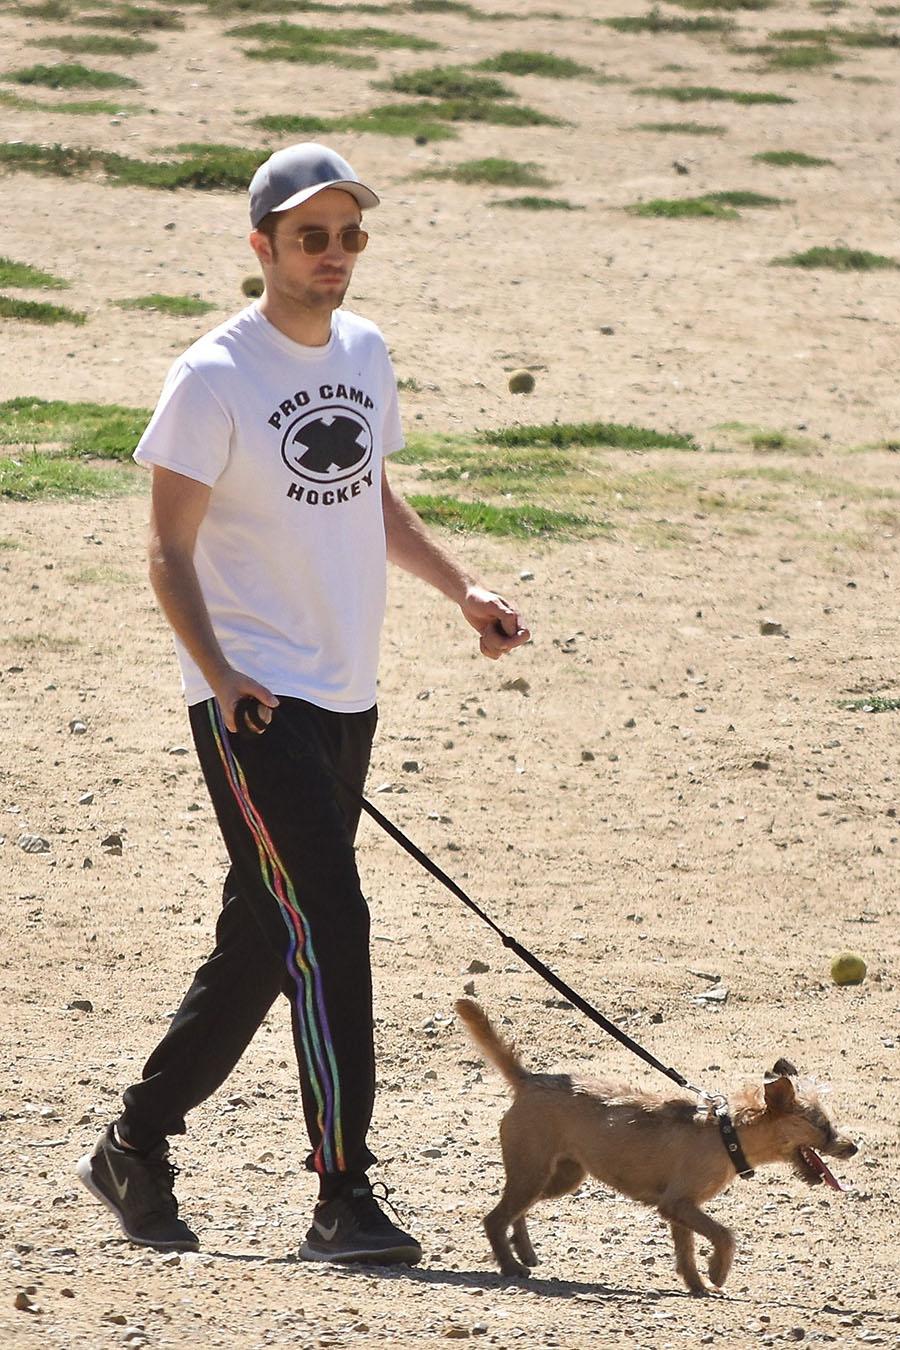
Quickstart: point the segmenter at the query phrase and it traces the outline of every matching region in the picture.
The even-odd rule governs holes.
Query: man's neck
[[[294,303],[288,306],[279,303],[277,298],[266,292],[258,305],[259,311],[271,324],[293,341],[301,345],[313,347],[327,345],[331,335],[333,310],[318,308],[301,308]]]

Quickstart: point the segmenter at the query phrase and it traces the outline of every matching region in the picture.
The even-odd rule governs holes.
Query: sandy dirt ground
[[[497,1276],[479,1223],[501,1183],[497,1128],[507,1095],[453,1020],[452,1003],[468,983],[534,1067],[590,1068],[655,1089],[664,1081],[561,1001],[369,822],[362,825],[358,859],[372,910],[380,1087],[372,1141],[403,1220],[422,1240],[426,1259],[414,1272],[306,1266],[295,1258],[311,1209],[286,1007],[275,1008],[226,1088],[198,1110],[175,1147],[182,1211],[203,1236],[200,1254],[168,1257],[131,1248],[72,1174],[158,1038],[212,937],[225,858],[189,743],[170,640],[144,578],[145,484],[109,501],[0,504],[3,950],[0,959],[4,1068],[0,1086],[0,1343],[21,1348],[428,1346],[463,1337],[501,1346],[898,1345],[898,862],[900,838],[896,716],[841,709],[840,700],[896,693],[898,563],[896,322],[899,274],[805,273],[766,267],[775,254],[835,242],[896,254],[896,50],[855,51],[834,75],[760,75],[717,41],[614,33],[560,0],[557,19],[386,16],[381,22],[442,41],[438,59],[468,64],[510,47],[556,51],[639,83],[679,82],[784,91],[798,100],[787,108],[665,104],[619,84],[514,79],[523,99],[574,124],[528,131],[471,127],[440,147],[350,134],[338,146],[384,196],[353,302],[387,332],[401,377],[419,382],[403,399],[410,428],[466,431],[516,420],[609,419],[695,432],[708,447],[725,420],[805,434],[803,452],[721,452],[609,454],[610,465],[662,484],[652,509],[610,505],[610,536],[583,542],[462,539],[454,545],[476,571],[523,604],[535,641],[502,666],[484,662],[449,606],[404,575],[392,575],[371,786],[375,799],[503,925],[662,1059],[712,1091],[754,1083],[783,1054],[828,1090],[823,1100],[861,1152],[838,1168],[846,1195],[810,1190],[784,1168],[736,1184],[709,1207],[738,1233],[738,1257],[724,1297],[690,1299],[674,1274],[669,1236],[657,1217],[596,1184],[539,1208],[530,1227],[541,1263],[526,1285]],[[151,291],[199,294],[229,313],[250,265],[239,195],[140,191],[22,174],[3,177],[4,253],[70,279],[64,302],[91,314],[82,330],[3,324],[2,394],[152,404],[170,359],[211,322],[118,311],[110,301]],[[185,33],[160,33],[157,56],[86,61],[136,75],[151,116],[78,119],[2,109],[6,138],[91,144],[146,155],[184,139],[254,143],[246,118],[285,110],[331,115],[379,102],[364,73],[245,61],[221,21],[190,11]],[[584,213],[527,215],[489,207],[496,191],[411,180],[416,168],[492,153],[539,162]],[[627,201],[733,187],[778,193],[792,204],[730,222],[637,221],[620,211]],[[834,19],[788,4],[738,19],[746,43],[779,26],[868,21],[871,9],[851,4]],[[59,28],[0,11],[5,68],[36,60],[26,38]],[[637,121],[687,118],[727,125],[721,140],[631,132]],[[749,158],[770,147],[833,157],[835,169],[772,170]],[[845,947],[865,954],[866,982],[843,990],[829,981],[830,956]],[[525,408],[505,391],[509,367],[534,366],[538,385]],[[376,76],[429,64],[430,54],[387,52]],[[414,467],[399,468],[401,487],[420,488]]]

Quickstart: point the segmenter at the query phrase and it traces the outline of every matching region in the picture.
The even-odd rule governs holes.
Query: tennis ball
[[[518,394],[526,394],[532,392],[535,386],[535,379],[531,372],[525,369],[520,369],[513,372],[510,376],[508,382],[508,387],[510,392]]]
[[[264,282],[261,276],[251,275],[244,278],[241,285],[241,290],[244,295],[251,298],[259,297],[263,294],[264,286]]]
[[[835,956],[831,962],[830,971],[833,982],[838,985],[842,986],[862,983],[867,973],[866,962],[859,954],[851,951],[843,951]]]

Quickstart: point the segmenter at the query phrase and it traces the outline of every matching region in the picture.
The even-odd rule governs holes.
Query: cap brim
[[[345,191],[356,199],[361,208],[370,209],[379,205],[380,198],[364,184],[351,180],[334,180],[313,185],[294,194],[277,206],[270,208],[272,212],[278,213],[286,211],[301,204],[322,191],[334,188]]]

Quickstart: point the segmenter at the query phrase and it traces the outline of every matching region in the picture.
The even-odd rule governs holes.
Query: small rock
[[[60,1290],[60,1296],[66,1298],[75,1298],[75,1292],[71,1288],[65,1287]]]
[[[751,767],[756,770],[765,771],[770,768],[770,761],[763,759],[757,759],[752,762]]]
[[[476,988],[474,980],[466,981],[463,987],[463,991],[466,995],[474,997],[476,992]]]
[[[178,1267],[181,1263],[181,1258],[179,1252],[174,1252],[162,1258],[161,1265],[168,1267]],[[123,1323],[125,1320],[123,1317]]]
[[[94,792],[87,792],[78,797],[78,804],[84,806],[93,804],[94,800]]]
[[[689,175],[690,171],[689,167],[683,161],[675,160],[671,165],[678,175]]]
[[[49,840],[41,836],[36,835],[22,834],[18,840],[18,846],[27,853],[41,853],[50,851],[50,844]]]
[[[189,754],[188,748],[183,746],[173,746],[167,751],[170,755],[177,756],[184,756]]]
[[[20,1291],[15,1295],[14,1302],[15,1309],[36,1315],[40,1315],[43,1310],[38,1304],[34,1302],[30,1295],[27,1291]]]
[[[458,1339],[470,1338],[470,1332],[468,1328],[460,1325],[451,1324],[445,1328],[443,1334],[445,1338]]]
[[[595,762],[595,755],[593,751],[587,750],[586,749],[581,751],[580,757],[582,762]]]
[[[524,581],[529,581],[534,580],[534,573],[529,570],[524,570],[519,573],[519,580]]]
[[[760,634],[765,636],[774,635],[785,635],[784,628],[780,622],[770,619],[760,620],[759,627]]]
[[[523,696],[528,697],[530,693],[530,685],[527,680],[520,676],[506,681],[501,684],[501,689],[505,691],[512,691],[521,693]]]
[[[419,773],[421,770],[421,766],[419,762],[414,760],[407,760],[402,763],[401,767],[403,771],[413,773]]]
[[[102,1321],[116,1325],[128,1326],[128,1319],[123,1313],[108,1312],[101,1319]]]
[[[632,717],[624,722],[623,726],[627,729],[634,729],[636,726],[636,720]]]
[[[123,842],[121,836],[118,832],[112,832],[101,840],[101,847],[111,854],[117,856],[121,856],[122,852]]]
[[[89,999],[77,998],[70,1001],[66,1006],[68,1010],[75,1010],[82,1011],[86,1013],[90,1013],[94,1011],[92,1002]]]
[[[472,974],[484,974],[489,972],[490,966],[486,963],[476,958],[470,962],[467,968],[467,973]]]
[[[70,733],[76,735],[81,735],[87,733],[87,724],[78,719],[72,719],[68,725]]]
[[[614,335],[615,331],[614,327],[610,325],[600,325],[599,331],[601,335],[611,336]]]

